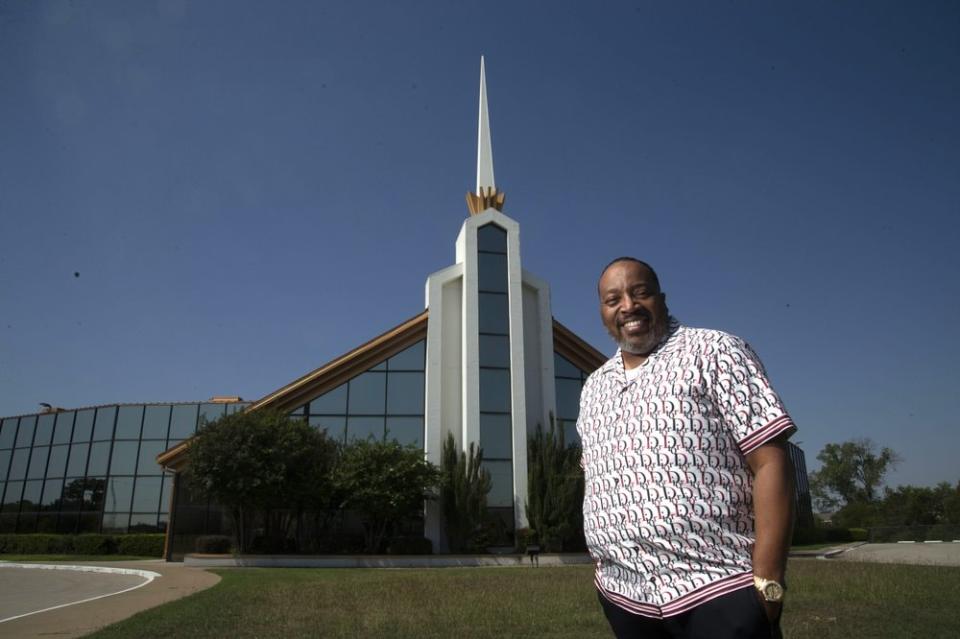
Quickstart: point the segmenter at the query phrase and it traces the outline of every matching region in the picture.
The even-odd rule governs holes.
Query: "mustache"
[[[623,315],[618,318],[618,325],[621,326],[630,321],[641,319],[645,319],[648,321],[652,321],[652,316],[648,311],[642,310],[638,310],[627,315]]]

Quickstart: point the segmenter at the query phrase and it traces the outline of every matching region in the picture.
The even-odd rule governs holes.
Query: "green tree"
[[[956,525],[960,525],[960,481],[958,481],[955,487],[951,488],[945,496],[944,501],[944,518],[946,523]]]
[[[276,514],[281,510],[291,509],[300,513],[313,494],[326,488],[331,482],[330,476],[336,456],[336,446],[323,432],[312,428],[304,420],[295,420],[277,411],[259,410],[232,414],[202,426],[188,451],[187,478],[193,489],[219,503],[229,511],[234,523],[238,546],[241,552],[248,551],[252,540],[248,532],[253,516],[258,512],[263,514],[269,537],[286,537],[288,522]]]
[[[344,448],[335,476],[335,489],[344,497],[341,507],[357,512],[363,520],[365,552],[372,553],[380,552],[393,526],[421,515],[425,499],[432,498],[440,478],[439,469],[424,459],[423,451],[413,446],[401,446],[398,442],[367,439],[353,441]]]
[[[580,460],[581,451],[578,445],[566,445],[562,429],[557,429],[552,414],[549,429],[545,432],[539,423],[535,432],[528,440],[528,498],[526,506],[527,519],[539,542],[547,552],[555,552],[583,547],[582,505],[584,488],[584,481]]]
[[[874,504],[878,501],[880,489],[886,472],[894,467],[901,460],[893,450],[885,447],[877,453],[875,444],[867,438],[843,442],[827,444],[816,457],[823,464],[819,470],[811,474],[811,491],[821,511],[834,510],[856,504]]]
[[[467,451],[459,450],[452,434],[448,433],[447,437],[443,444],[441,463],[440,499],[448,545],[451,552],[462,552],[472,548],[475,538],[486,516],[487,501],[486,497],[492,486],[490,472],[482,468],[483,453],[480,447],[471,442]]]

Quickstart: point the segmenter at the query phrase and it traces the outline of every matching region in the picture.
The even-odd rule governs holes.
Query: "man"
[[[796,430],[754,352],[740,338],[718,331],[685,327],[670,315],[655,271],[643,261],[627,257],[614,260],[604,269],[598,285],[602,322],[619,346],[616,355],[587,379],[581,397],[578,430],[582,441],[585,476],[584,525],[587,542],[597,567],[595,581],[605,614],[616,637],[701,637],[713,639],[779,636],[779,618],[783,599],[786,556],[792,531],[792,469],[784,442]]]

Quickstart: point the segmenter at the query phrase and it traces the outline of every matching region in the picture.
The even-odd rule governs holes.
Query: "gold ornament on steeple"
[[[466,192],[466,201],[471,215],[476,215],[490,208],[493,208],[502,212],[505,199],[505,193],[491,186],[485,188],[481,187],[479,195],[471,192]]]

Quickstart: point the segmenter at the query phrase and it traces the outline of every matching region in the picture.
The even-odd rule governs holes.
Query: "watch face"
[[[768,601],[775,602],[782,600],[783,596],[783,588],[777,582],[768,582],[763,589],[764,598]]]

